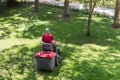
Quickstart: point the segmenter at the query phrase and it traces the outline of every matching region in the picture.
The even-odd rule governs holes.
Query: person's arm
[[[44,42],[44,34],[42,37],[42,41]]]
[[[51,39],[54,40],[53,36],[51,34]]]

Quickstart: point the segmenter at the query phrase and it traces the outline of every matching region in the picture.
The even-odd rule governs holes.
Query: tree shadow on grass
[[[34,54],[36,51],[36,50],[40,50],[38,49],[40,48],[36,47],[33,49],[31,49],[24,45],[20,45],[22,46],[13,46],[13,47],[9,49],[4,49],[6,50],[2,51],[4,53],[0,56],[2,56],[3,60],[1,64],[2,64],[2,70],[5,71],[6,71],[6,73],[2,72],[4,79],[8,79],[11,80],[15,79],[19,79],[18,75],[19,76],[22,76],[22,78],[27,77],[25,76],[23,75],[27,75],[29,76],[28,77],[34,79],[34,80],[37,78],[33,77],[35,74],[35,72],[33,68],[34,67],[33,63],[34,64],[33,62]],[[27,73],[26,70],[29,72],[31,72],[31,73]],[[31,74],[29,75],[27,74]]]
[[[95,65],[90,64],[93,62],[85,60],[81,62],[81,63],[77,61],[75,61],[74,66],[71,70],[68,70],[71,72],[65,71],[69,74],[65,74],[63,75],[67,78],[65,79],[69,79],[76,80],[74,79],[88,80],[110,80],[109,73],[102,67],[104,66],[98,65],[96,64],[98,63],[94,63]]]
[[[81,45],[89,43],[93,43],[95,42],[97,44],[103,45],[105,44],[103,43],[107,43],[106,39],[117,39],[113,36],[119,36],[120,33],[118,31],[114,31],[107,28],[107,27],[110,22],[110,20],[106,19],[102,19],[98,21],[94,20],[92,22],[91,33],[91,37],[89,38],[85,36],[86,29],[87,17],[86,15],[85,15],[70,11],[74,16],[74,17],[68,20],[69,19],[65,19],[55,18],[56,15],[61,14],[59,13],[63,10],[61,9],[57,9],[52,7],[44,6],[40,6],[41,10],[42,10],[40,14],[36,15],[34,15],[30,13],[32,8],[32,5],[31,7],[27,8],[29,7],[21,8],[20,6],[20,9],[16,10],[16,8],[11,11],[7,11],[11,13],[11,14],[7,16],[9,16],[19,14],[18,17],[24,18],[29,20],[24,22],[28,23],[26,24],[27,27],[25,28],[27,29],[17,33],[21,35],[17,37],[30,38],[36,38],[41,36],[44,31],[45,26],[46,27],[50,27],[52,31],[51,32],[54,36],[55,34],[55,38],[61,42],[65,43],[69,43],[77,45]],[[38,23],[34,23],[35,21],[33,20],[47,21],[51,22],[50,23],[46,25],[46,23],[43,25],[39,25],[41,24],[35,25]],[[12,22],[13,26],[17,25],[18,23],[13,23],[17,21],[19,24],[23,23],[23,20],[13,18]],[[98,39],[103,40],[101,43],[94,41]],[[49,9],[44,10],[42,9],[47,8]],[[4,21],[8,20],[9,19],[5,19]],[[27,26],[27,25],[32,24],[29,26]],[[112,37],[109,35],[113,35]],[[10,34],[8,33],[7,33],[8,35]],[[107,35],[102,35],[105,34]],[[103,44],[101,44],[102,42]],[[101,37],[102,36],[104,37]]]
[[[32,7],[30,5],[29,9],[27,5],[27,8],[25,5],[25,8],[17,7],[18,8],[8,9],[8,11],[3,12],[3,14],[1,16],[1,24],[2,28],[0,28],[0,32],[1,31],[3,32],[1,36],[0,34],[1,39],[7,38],[11,36],[12,33],[13,35],[14,36],[22,38],[31,38],[29,39],[39,37],[41,36],[43,32],[41,32],[45,30],[44,29],[47,25],[47,27],[51,24],[46,24],[45,22],[49,22],[50,21],[55,19],[50,19],[55,17],[52,15],[56,13],[52,12],[54,13],[50,12],[53,11],[58,10],[56,9],[51,7],[51,9],[49,10],[43,10],[40,14],[36,15],[31,12]],[[8,26],[6,28],[6,24],[9,24],[10,28],[11,28],[13,29],[9,29]],[[44,9],[42,5],[41,7],[43,9]],[[46,21],[44,22],[42,21]]]
[[[120,43],[120,37],[119,39],[120,35],[120,30],[113,30],[112,27],[111,29],[109,25],[111,24],[110,20],[107,19],[109,18],[106,18],[102,19],[98,22],[93,22],[93,25],[91,29],[93,30],[91,31],[95,31],[90,33],[93,33],[90,38],[91,38],[95,39],[91,42],[93,43],[101,46],[108,46],[109,47],[109,51],[108,49],[109,52],[111,48],[111,50],[116,50],[120,51],[120,47],[118,47]],[[96,26],[97,25],[99,26]]]
[[[28,21],[28,25],[30,23],[32,19],[35,19],[43,21],[50,21],[50,24],[44,25],[39,25],[42,27],[40,27],[37,25],[32,25],[27,27],[27,30],[26,30],[22,32],[20,37],[23,38],[35,38],[42,37],[39,35],[42,35],[42,32],[46,26],[50,25],[51,32],[55,37],[55,39],[59,42],[63,43],[67,46],[61,46],[62,50],[63,54],[62,52],[63,59],[62,63],[52,72],[45,71],[41,71],[37,73],[34,71],[33,58],[35,52],[39,51],[38,47],[30,48],[26,47],[25,45],[21,46],[17,46],[10,48],[12,49],[4,50],[7,51],[3,53],[8,53],[13,56],[5,60],[5,66],[8,65],[9,65],[7,69],[11,71],[11,69],[12,65],[17,64],[15,65],[17,66],[12,68],[16,70],[10,73],[11,74],[22,75],[22,79],[28,80],[29,79],[36,79],[40,76],[43,76],[43,79],[47,79],[49,80],[53,79],[53,80],[58,78],[63,79],[65,78],[66,80],[71,79],[75,80],[79,79],[84,80],[108,80],[113,79],[117,80],[119,79],[119,62],[119,58],[114,55],[118,55],[117,54],[113,54],[111,55],[108,53],[115,53],[120,52],[119,49],[120,51],[119,43],[120,45],[120,39],[118,38],[120,35],[120,34],[119,30],[113,30],[107,27],[110,22],[108,19],[102,19],[98,21],[94,20],[93,19],[91,30],[91,35],[92,36],[88,37],[85,36],[87,17],[83,17],[83,15],[79,16],[78,14],[75,18],[70,18],[72,19],[68,20],[63,21],[62,19],[50,18],[53,17],[51,13],[50,16],[47,16],[47,13],[43,14],[39,14],[42,16],[39,16],[39,15],[34,18],[35,17],[27,18],[31,15],[26,16],[20,12],[20,15],[21,17],[30,19],[30,21]],[[103,47],[107,46],[109,48],[106,50],[100,51],[100,53],[104,53],[99,55],[97,60],[91,59],[89,59],[90,55],[82,56],[81,55],[83,54],[78,54],[74,55],[76,48],[74,47],[68,47],[67,43],[68,44],[80,46],[81,46],[85,44],[95,44]],[[114,67],[110,68],[108,67],[109,65],[111,66],[115,64],[113,63],[118,64],[117,66],[116,64],[114,69]],[[114,60],[112,60],[108,59],[109,60],[104,59],[109,57]],[[97,52],[95,49],[91,48],[89,49],[91,50],[95,50],[95,52]],[[85,60],[81,58],[85,58],[85,57],[89,60]],[[15,50],[16,52],[14,52],[14,49],[15,49],[18,48],[18,50]],[[72,56],[77,56],[74,58],[72,58]],[[7,79],[12,79],[10,78],[9,78],[9,74]],[[15,53],[18,53],[18,54],[17,57]],[[69,60],[68,62],[65,60]],[[13,62],[13,63],[10,62],[14,61]],[[18,61],[19,63],[19,64],[17,63]],[[81,52],[83,51],[78,51]],[[107,55],[109,54],[110,56]],[[16,78],[17,80],[17,75]],[[9,67],[10,65],[10,69]]]
[[[89,53],[84,53],[85,50],[79,49],[78,48],[79,52],[80,53],[76,53],[74,52],[78,49],[74,49],[73,51],[69,52],[66,56],[70,54],[70,56],[65,58],[65,65],[61,65],[63,66],[60,71],[62,72],[59,74],[59,78],[62,79],[68,80],[69,79],[75,80],[79,79],[84,80],[108,80],[112,79],[119,80],[120,76],[119,78],[119,70],[120,72],[119,66],[120,66],[119,64],[120,60],[118,54],[114,53],[114,54],[107,53],[109,52],[109,50],[97,54],[97,57],[92,57],[96,55],[97,50],[95,51],[96,53],[94,53],[91,55],[90,55],[91,53],[87,52]],[[70,50],[70,47],[69,48]],[[69,61],[66,61],[67,60]]]
[[[2,78],[5,79],[14,80],[12,79],[16,80],[15,79],[32,80],[36,80],[40,77],[39,76],[43,77],[44,80],[51,80],[52,77],[53,80],[55,76],[56,77],[59,75],[61,67],[63,66],[61,65],[65,65],[64,60],[65,58],[70,56],[71,55],[69,53],[73,51],[74,50],[67,47],[68,46],[61,47],[62,50],[63,62],[60,63],[52,72],[50,71],[35,71],[34,61],[34,57],[35,53],[41,50],[41,48],[40,47],[42,46],[31,47],[26,46],[28,45],[22,45],[18,46],[14,46],[9,49],[7,49],[3,50],[1,54],[0,53],[1,58],[0,60],[1,64],[0,62],[1,65],[0,69],[1,73],[0,74],[2,74]],[[48,76],[51,76],[51,79],[50,77]],[[67,55],[68,53],[69,55]],[[66,51],[67,50],[69,51]],[[20,76],[22,77],[19,77]]]

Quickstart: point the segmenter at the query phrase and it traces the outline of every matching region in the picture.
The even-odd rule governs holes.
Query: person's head
[[[50,31],[49,27],[48,29],[47,27],[45,30],[45,33],[49,33]]]

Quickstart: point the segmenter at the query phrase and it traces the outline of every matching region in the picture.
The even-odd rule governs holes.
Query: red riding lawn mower
[[[60,50],[58,48],[54,48],[53,45],[54,44],[48,43],[43,43],[42,48],[42,50],[41,51],[36,53],[35,56],[35,68],[37,71],[40,70],[50,70],[50,71],[54,70],[55,67],[58,66],[58,65],[61,61]]]

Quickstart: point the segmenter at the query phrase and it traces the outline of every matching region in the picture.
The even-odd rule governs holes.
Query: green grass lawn
[[[64,19],[57,16],[62,14],[63,10],[60,8],[51,7],[47,6],[40,6],[40,13],[36,15],[32,13],[33,7],[33,5],[29,6],[22,6],[5,10],[0,14],[0,80],[120,80],[120,30],[115,30],[109,27],[111,23],[111,19],[102,17],[102,18],[95,16],[93,16],[93,21],[91,29],[91,37],[85,37],[87,19],[87,15],[82,13],[82,12],[77,13],[79,12],[70,11],[71,17],[67,19]],[[61,50],[63,59],[59,66],[55,68],[53,72],[47,71],[40,71],[36,72],[34,68],[34,54],[39,51],[41,50],[41,37],[44,32],[45,27],[49,27]]]

